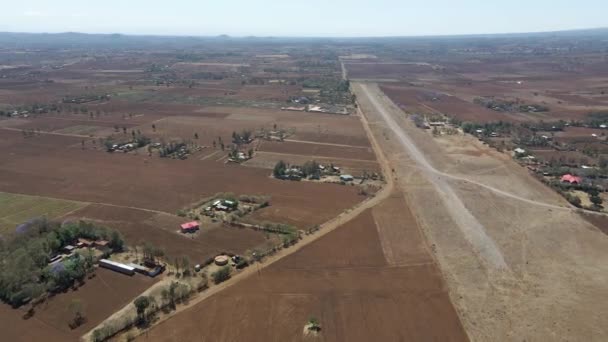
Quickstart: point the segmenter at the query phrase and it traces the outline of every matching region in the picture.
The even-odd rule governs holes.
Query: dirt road
[[[450,290],[450,296],[457,309],[471,340],[478,341],[580,341],[605,341],[608,333],[605,322],[607,311],[605,303],[598,299],[607,296],[608,267],[604,261],[608,256],[608,240],[602,232],[582,220],[574,209],[561,205],[563,199],[532,177],[517,164],[464,136],[434,137],[415,127],[398,106],[388,99],[375,84],[353,83],[361,109],[367,117],[382,146],[394,166],[394,173],[398,178],[397,187],[403,189],[439,263]],[[479,175],[479,170],[495,170],[487,175]],[[507,268],[500,268],[503,262]]]
[[[407,135],[399,126],[386,109],[377,99],[377,94],[371,94],[368,86],[364,84],[360,84],[361,93],[373,104],[375,109],[385,121],[388,126],[398,138],[401,145],[418,165],[428,176],[428,178],[442,196],[444,204],[470,244],[474,247],[479,254],[488,264],[498,269],[508,269],[504,257],[495,243],[487,234],[483,225],[475,218],[456,194],[447,179],[452,179],[465,180],[458,177],[453,177],[438,170],[432,166],[423,154]]]

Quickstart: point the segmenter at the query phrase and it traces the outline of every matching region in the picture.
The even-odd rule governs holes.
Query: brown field
[[[300,155],[347,159],[358,160],[375,160],[375,156],[371,148],[336,146],[307,143],[303,143],[287,141],[283,142],[263,142],[260,147],[260,150],[264,152],[279,153],[290,155]]]
[[[404,340],[467,341],[468,339],[452,306],[439,272],[423,245],[419,231],[411,216],[397,218],[386,216],[389,210],[402,209],[405,204],[402,197],[398,196],[373,211],[366,211],[353,221],[255,275],[183,312],[141,336],[140,340],[161,341],[193,340],[210,341],[291,341],[308,340],[303,333],[304,325],[310,316],[318,317],[323,330],[317,339],[325,341],[395,341]],[[395,243],[392,247],[402,249],[390,258],[399,258],[399,263],[387,261],[386,249],[380,237],[388,231],[393,231],[392,235],[405,245]],[[378,215],[382,226],[377,228],[374,220]],[[349,248],[335,248],[344,244]]]
[[[108,270],[99,268],[95,273],[95,278],[87,279],[85,284],[76,290],[70,290],[52,297],[38,307],[33,317],[26,319],[21,318],[26,311],[22,309],[13,309],[5,304],[0,304],[0,328],[2,332],[2,339],[8,341],[77,341],[81,335],[101,322],[111,314],[131,301],[140,293],[155,283],[159,279],[154,279],[137,274],[132,277]],[[72,331],[68,325],[72,315],[69,310],[69,305],[74,300],[78,300],[82,303],[87,320],[85,324]]]
[[[465,121],[481,122],[496,121],[513,121],[514,119],[506,114],[493,111],[483,107],[463,100],[457,97],[437,92],[432,92],[414,88],[406,88],[401,86],[385,85],[381,87],[385,94],[391,98],[394,102],[406,111],[411,111],[410,107],[417,108],[421,107],[426,108],[428,112],[432,113],[436,112]]]
[[[327,198],[328,209],[336,213],[356,203],[359,199],[354,189],[332,185],[283,182],[269,178],[268,170],[218,163],[211,159],[203,161],[191,159],[184,161],[137,155],[85,150],[79,148],[65,149],[81,143],[79,138],[45,135],[24,139],[19,132],[8,131],[0,139],[0,147],[9,148],[13,152],[0,163],[0,190],[7,192],[41,195],[87,202],[95,202],[160,210],[175,213],[178,209],[219,192],[233,192],[239,194],[268,194],[274,202],[290,200],[303,205],[302,210],[314,211],[318,205],[307,200],[313,198]],[[343,199],[337,203],[331,201],[336,199]],[[41,164],[46,166],[43,170]]]
[[[416,75],[421,74],[433,73],[433,66],[427,63],[392,63],[389,62],[385,63],[346,63],[350,78],[361,79],[399,79],[410,78],[412,74]]]
[[[597,165],[598,161],[597,158],[590,157],[580,152],[576,151],[566,151],[544,150],[530,150],[531,154],[536,157],[539,162],[543,162],[547,163],[553,161],[561,161],[565,163],[578,164],[593,166]]]

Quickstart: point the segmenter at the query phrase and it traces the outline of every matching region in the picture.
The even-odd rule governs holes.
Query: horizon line
[[[238,35],[220,34],[210,35],[188,34],[168,34],[146,33],[103,32],[64,31],[55,32],[41,31],[32,32],[24,31],[0,31],[0,34],[19,34],[42,35],[52,35],[73,34],[109,36],[113,35],[139,37],[161,37],[199,38],[250,39],[254,38],[267,39],[379,39],[402,38],[435,38],[458,37],[500,36],[517,35],[553,34],[583,31],[593,31],[608,30],[608,26],[594,27],[567,29],[540,31],[499,32],[491,33],[467,33],[445,34],[395,35],[351,36],[317,35],[313,36],[297,35]]]

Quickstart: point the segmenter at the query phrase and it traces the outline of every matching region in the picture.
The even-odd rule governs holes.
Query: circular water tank
[[[221,255],[216,257],[215,256],[214,262],[215,260],[215,264],[219,266],[223,266],[227,265],[229,261],[229,257],[225,255]]]

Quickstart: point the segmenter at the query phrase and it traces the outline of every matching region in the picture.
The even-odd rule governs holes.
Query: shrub
[[[231,270],[229,266],[225,266],[220,269],[212,274],[212,278],[213,278],[215,284],[218,284],[230,279],[231,275]]]

